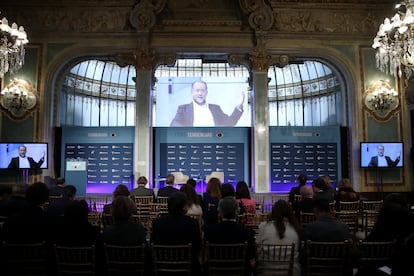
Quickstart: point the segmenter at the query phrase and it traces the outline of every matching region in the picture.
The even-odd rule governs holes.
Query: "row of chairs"
[[[80,274],[85,275],[96,275],[96,251],[94,246],[88,246],[78,247],[53,245],[53,257],[56,267],[51,269],[50,257],[45,243],[27,244],[15,244],[3,243],[1,249],[2,275],[47,275],[53,273],[60,275]],[[304,275],[336,275],[340,272],[344,272],[343,275],[352,275],[352,269],[376,268],[384,266],[390,266],[395,249],[395,242],[370,242],[360,241],[355,244],[349,241],[339,242],[319,242],[307,241],[303,244],[306,261],[301,268],[306,270]],[[152,271],[154,275],[173,272],[183,275],[190,275],[192,270],[192,263],[194,259],[192,255],[192,245],[152,245],[148,247],[144,245],[126,246],[104,244],[106,274],[111,275],[150,275]],[[205,265],[205,271],[207,275],[244,275],[246,264],[247,244],[215,244],[205,243],[202,259]],[[257,275],[293,275],[295,253],[295,244],[258,244],[256,264],[253,273]],[[150,255],[150,260],[146,257]]]
[[[365,239],[372,229],[376,221],[378,215],[383,203],[382,201],[357,201],[355,202],[339,202],[339,204],[331,203],[331,213],[346,224],[347,224],[353,236],[360,230],[364,233]],[[308,223],[316,219],[314,213],[300,212],[300,222],[302,227],[306,227]]]

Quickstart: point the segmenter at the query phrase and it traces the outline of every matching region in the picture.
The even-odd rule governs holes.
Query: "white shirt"
[[[208,103],[203,104],[205,105],[200,105],[198,104],[193,102],[194,118],[193,122],[193,126],[214,126],[214,120],[211,112],[209,108]]]
[[[378,167],[386,167],[388,166],[387,162],[385,158],[385,156],[378,156]]]
[[[27,158],[28,157],[23,157],[19,156],[19,168],[30,168],[30,164]]]

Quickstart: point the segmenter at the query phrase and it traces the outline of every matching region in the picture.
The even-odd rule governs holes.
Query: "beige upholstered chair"
[[[174,183],[177,184],[186,184],[186,183],[189,178],[189,176],[187,175],[185,175],[181,172],[171,172],[172,175],[174,175],[175,179]]]
[[[222,171],[212,171],[210,175],[206,175],[206,182],[207,184],[212,177],[218,178],[221,182],[222,183],[224,183],[224,172]]]

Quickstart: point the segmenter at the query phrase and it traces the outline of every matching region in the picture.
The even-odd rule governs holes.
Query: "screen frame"
[[[27,150],[27,156],[33,158],[37,163],[43,155],[44,157],[44,161],[40,168],[18,168],[18,170],[22,170],[26,169],[30,170],[43,169],[49,169],[49,161],[48,157],[49,151],[49,146],[48,142],[0,142],[0,170],[17,170],[14,168],[8,168],[11,158],[18,156],[18,148],[21,146],[26,146]],[[13,148],[9,152],[9,147]]]
[[[396,169],[403,168],[405,163],[404,154],[404,142],[400,141],[393,141],[373,142],[361,141],[360,144],[360,151],[359,155],[360,159],[360,168],[365,169],[376,169],[374,170],[382,169],[380,170],[387,169]],[[390,155],[391,159],[395,160],[396,152],[400,151],[400,160],[396,166],[388,167],[390,166],[375,166],[377,167],[368,166],[369,162],[370,161],[366,162],[367,158],[377,155],[375,151],[368,153],[369,149],[375,149],[378,145],[383,145],[385,149],[384,155]],[[387,153],[387,146],[393,146],[394,148],[398,146],[398,149],[393,149]]]

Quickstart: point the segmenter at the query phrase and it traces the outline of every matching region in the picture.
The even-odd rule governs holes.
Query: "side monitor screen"
[[[361,156],[361,168],[380,168],[399,167],[403,167],[404,160],[403,159],[403,143],[399,142],[361,142],[361,148],[360,146]]]
[[[48,168],[48,143],[0,143],[0,169],[44,169]]]
[[[239,127],[251,127],[251,122],[248,102],[248,82],[246,77],[157,77],[156,88],[156,98],[155,119],[154,126],[159,127],[213,127],[215,126],[228,127],[234,126]]]

